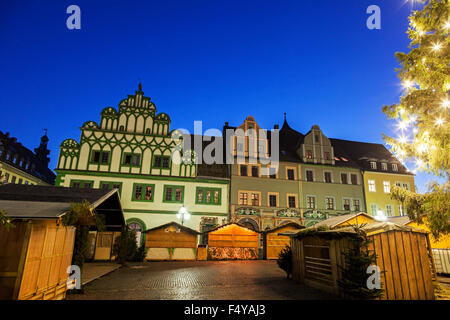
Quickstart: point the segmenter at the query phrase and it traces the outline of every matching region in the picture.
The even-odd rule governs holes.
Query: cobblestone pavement
[[[70,300],[87,299],[91,300],[104,299],[145,299],[156,300],[160,299],[169,300],[254,300],[317,299],[335,299],[333,297],[321,292],[301,285],[291,280],[287,280],[284,273],[274,261],[197,261],[195,262],[146,262],[121,268],[84,286],[84,294],[69,294],[66,299]]]

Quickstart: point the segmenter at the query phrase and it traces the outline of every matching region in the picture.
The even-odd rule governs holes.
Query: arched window
[[[150,134],[150,129],[148,127],[146,130],[146,134]]]
[[[124,127],[122,124],[119,128],[119,131],[124,131]]]

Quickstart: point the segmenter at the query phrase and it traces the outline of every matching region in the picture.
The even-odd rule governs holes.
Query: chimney
[[[279,125],[277,124],[275,124],[274,127],[274,129],[279,129]]]
[[[225,126],[229,127],[227,126],[229,126],[229,122],[227,122],[229,121],[225,122]]]

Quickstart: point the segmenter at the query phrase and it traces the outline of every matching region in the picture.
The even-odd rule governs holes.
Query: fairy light
[[[442,118],[438,118],[435,122],[436,125],[441,126],[443,124],[444,120]]]
[[[403,144],[407,142],[407,138],[406,137],[402,135],[402,136],[399,137],[399,142]]]
[[[444,29],[450,29],[450,21],[447,21],[444,26]]]
[[[420,144],[419,144],[418,148],[417,148],[419,152],[419,153],[423,153],[424,152],[428,149],[428,145],[424,143]]]
[[[432,48],[434,50],[432,51],[436,51],[440,50],[441,46],[441,44],[439,43],[435,43]]]
[[[450,101],[448,99],[444,99],[446,100],[443,100],[441,105],[442,105],[443,108],[448,108],[450,104]]]
[[[398,125],[401,130],[405,130],[407,126],[406,122],[403,121],[398,124]]]
[[[413,82],[409,80],[407,80],[403,82],[403,86],[405,89],[409,89],[413,86]]]

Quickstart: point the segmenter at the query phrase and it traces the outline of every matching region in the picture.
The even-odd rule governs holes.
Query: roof
[[[371,219],[374,221],[376,221],[373,217],[363,212],[358,212],[360,213],[353,213],[335,216],[319,222],[320,223],[316,223],[313,227],[327,226],[331,228],[333,228],[354,218],[361,215]]]
[[[79,202],[86,200],[96,207],[96,203],[111,194],[114,190],[95,189],[85,188],[62,187],[16,184],[7,184],[0,186],[0,200],[30,201],[45,202],[64,202],[62,203]]]
[[[165,228],[172,225],[177,227],[181,229],[182,231],[194,234],[200,234],[200,232],[180,224],[174,221],[159,226],[146,230],[145,233],[156,230]]]
[[[281,229],[289,226],[293,227],[297,227],[297,229],[303,229],[306,227],[294,222],[290,222],[265,230],[261,232],[264,234],[274,232]]]
[[[414,175],[406,169],[392,154],[384,145],[375,143],[360,142],[337,139],[330,139],[333,146],[342,150],[364,170],[367,171],[381,172],[399,174],[405,174]],[[392,166],[388,166],[387,170],[382,170],[378,164],[377,169],[371,169],[369,160],[378,161],[397,164],[398,168],[398,171],[393,171]]]
[[[85,189],[49,186],[6,184],[0,187],[0,209],[5,210],[8,217],[15,218],[27,218],[36,219],[57,218],[67,213],[70,207],[71,203],[79,203],[86,199],[97,214],[105,215],[105,225],[108,230],[117,229],[125,224],[124,216],[117,189],[108,190],[96,189]]]
[[[24,205],[23,201],[11,200],[0,200],[0,209],[5,211],[8,217],[15,218],[44,218],[42,219],[52,218],[56,219],[64,215],[68,211],[70,207],[70,203],[58,202],[51,202],[31,201],[27,201],[25,205]],[[24,210],[24,206],[26,206],[26,210]]]
[[[398,224],[399,225],[404,225],[408,224],[411,220],[410,219],[407,215],[403,216],[388,217],[388,221],[394,223]]]
[[[5,152],[0,152],[0,161],[8,164],[20,170],[38,178],[50,184],[54,184],[56,176],[48,167],[48,164],[43,162],[37,155],[17,141],[18,138],[10,137],[8,132],[5,134],[0,131],[0,151],[2,150]],[[16,162],[13,161],[17,155],[19,160]],[[6,158],[9,151],[10,157],[9,161]],[[22,166],[19,163],[23,159]],[[25,165],[29,163],[28,167]]]
[[[205,231],[201,234],[209,233],[213,232],[224,227],[230,226],[231,225],[235,225],[245,229],[252,232],[256,233],[260,233],[260,231],[256,231],[246,227],[246,226],[240,224],[236,222],[231,222],[224,224],[216,227],[216,228],[206,231]]]
[[[320,230],[320,228],[307,228],[299,231],[295,233],[280,233],[280,234],[296,238],[300,238],[303,236],[307,236],[311,235],[320,237],[322,236],[325,238],[329,237],[331,238],[336,237],[355,236],[357,231],[351,226],[346,227],[338,228],[331,230]],[[421,229],[405,226],[400,225],[390,222],[374,222],[376,223],[367,224],[359,229],[363,230],[367,236],[369,236],[385,232],[397,230],[398,231],[410,232],[423,233],[429,233]],[[315,233],[314,230],[316,229],[318,229]]]

